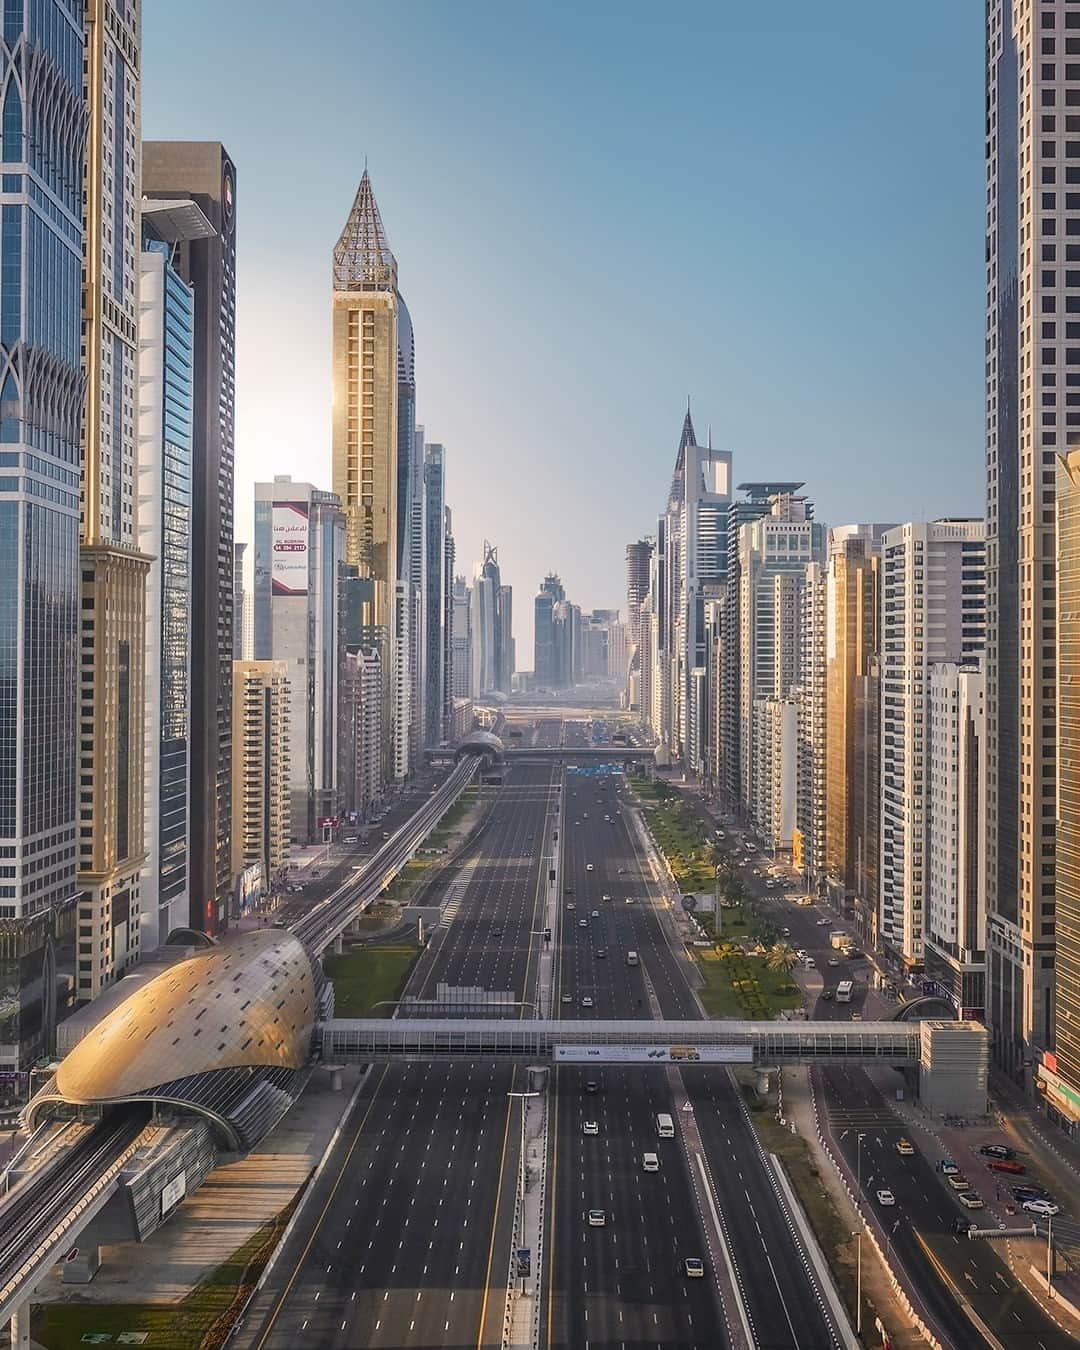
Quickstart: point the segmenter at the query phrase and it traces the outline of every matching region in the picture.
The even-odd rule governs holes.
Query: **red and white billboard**
[[[272,508],[272,554],[271,571],[272,591],[273,595],[305,595],[308,589],[308,536],[309,526],[308,505],[304,502],[276,502]]]

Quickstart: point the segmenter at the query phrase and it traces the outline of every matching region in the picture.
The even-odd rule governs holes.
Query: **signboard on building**
[[[161,1212],[162,1218],[183,1199],[186,1193],[186,1172],[182,1171],[164,1186],[161,1195]]]
[[[721,1045],[717,1046],[679,1044],[666,1046],[648,1045],[569,1045],[554,1046],[554,1061],[568,1063],[611,1062],[645,1064],[672,1063],[752,1063],[753,1053],[752,1046]]]
[[[237,901],[240,912],[244,912],[259,899],[263,892],[263,870],[261,860],[252,863],[241,869],[237,879]]]
[[[271,573],[272,591],[274,595],[305,595],[308,588],[308,541],[309,523],[307,502],[275,502],[272,507],[272,542]]]

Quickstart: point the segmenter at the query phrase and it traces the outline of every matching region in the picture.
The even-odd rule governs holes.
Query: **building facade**
[[[381,672],[379,668],[380,656],[377,647],[369,646],[346,651],[343,658],[340,724],[338,738],[341,758],[342,808],[348,816],[369,819],[381,796],[382,728],[380,710]]]
[[[985,945],[986,923],[985,888],[985,791],[986,755],[985,677],[977,662],[967,667],[944,663],[930,667],[929,692],[929,780],[928,897],[925,942],[925,973],[938,992],[952,1002],[960,1019],[982,1018],[985,1005]]]
[[[162,209],[144,203],[139,315],[138,526],[140,551],[151,559],[146,587],[144,827],[146,854],[141,880],[141,950],[152,951],[165,942],[172,929],[188,926],[191,901],[189,881],[192,630],[191,558],[194,344],[194,294],[172,263],[173,247],[181,238],[204,237],[213,229],[195,203]]]
[[[1080,448],[1062,456],[1057,499],[1057,698],[1058,758],[1057,853],[1055,1002],[1056,1012],[1054,1063],[1048,1063],[1045,1053],[1039,1071],[1048,1105],[1070,1132],[1080,1129]]]
[[[436,746],[442,743],[445,705],[445,660],[444,623],[445,618],[444,573],[446,539],[445,530],[445,451],[442,445],[430,444],[425,447],[423,481],[425,502],[424,539],[425,560],[422,609],[424,633],[424,746]]]
[[[189,861],[191,926],[214,934],[226,925],[233,877],[231,837],[232,788],[233,538],[235,386],[236,169],[223,145],[215,142],[143,142],[143,192],[154,201],[193,201],[214,231],[206,237],[178,240],[172,262],[194,294],[191,556],[192,640]]]
[[[339,681],[345,642],[339,606],[339,587],[344,558],[345,519],[337,495],[279,474],[272,483],[255,483],[254,553],[255,660],[285,662],[288,671],[290,706],[290,830],[293,841],[306,844],[322,839],[322,820],[336,817],[340,811],[338,731]]]
[[[455,576],[452,583],[453,697],[459,699],[472,699],[474,695],[473,672],[473,646],[472,589],[463,576]]]
[[[1080,389],[1072,314],[1080,297],[1080,241],[1071,238],[1080,226],[1080,200],[1070,186],[1080,142],[1072,109],[1080,95],[1080,72],[1072,62],[1074,6],[1065,0],[1034,4],[989,0],[986,9],[986,296],[987,648],[988,796],[987,879],[989,985],[986,1005],[994,1060],[1017,1081],[1028,1085],[1036,1048],[1053,1045],[1055,965],[1055,787],[1057,734],[1055,679],[1055,463],[1080,428],[1080,411],[1072,408]]]
[[[77,776],[93,754],[93,736],[79,736],[80,607],[80,478],[83,383],[81,352],[82,189],[87,117],[83,81],[84,46],[83,5],[51,0],[43,4],[5,7],[1,25],[7,77],[3,90],[0,199],[0,432],[3,499],[0,503],[0,538],[4,563],[0,579],[0,653],[3,663],[0,697],[0,850],[6,862],[0,889],[0,983],[6,1012],[0,1032],[0,1069],[18,1073],[55,1043],[55,1022],[70,1006],[74,991],[77,881],[82,833]],[[48,68],[50,80],[30,81],[30,69]],[[12,60],[21,43],[21,66]]]
[[[270,895],[279,892],[285,881],[290,842],[290,701],[288,667],[284,661],[255,661],[234,663],[233,707],[235,720],[233,736],[232,809],[233,824],[231,865],[234,876],[258,865],[261,872],[263,892]]]
[[[882,539],[881,667],[881,786],[880,935],[895,958],[908,970],[923,970],[929,885],[930,763],[930,667],[940,663],[968,664],[985,646],[985,526],[982,520],[945,519],[922,523],[907,523],[885,532]]]

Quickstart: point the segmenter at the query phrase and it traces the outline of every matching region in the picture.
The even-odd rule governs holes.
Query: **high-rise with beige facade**
[[[93,998],[137,957],[139,948],[140,874],[144,858],[143,816],[145,591],[150,559],[140,551],[137,514],[138,332],[141,255],[140,14],[139,0],[91,0],[87,3],[85,76],[89,111],[85,181],[85,232],[83,357],[86,385],[83,450],[81,567],[82,621],[79,872],[79,935],[78,998]]]
[[[830,532],[828,573],[826,585],[825,700],[828,733],[825,750],[825,820],[824,867],[831,894],[843,905],[856,893],[862,843],[857,823],[860,808],[856,800],[857,682],[869,674],[879,641],[880,575],[880,539],[887,525],[851,525],[836,527]]]
[[[290,845],[290,697],[288,664],[282,660],[235,661],[233,668],[232,803],[231,867],[235,876],[256,864],[261,866],[261,888],[264,894],[273,894],[284,881]]]
[[[395,680],[408,680],[408,673],[395,670],[398,548],[398,322],[397,263],[390,248],[366,169],[346,224],[334,250],[332,312],[333,400],[332,423],[333,486],[346,516],[346,561],[374,583],[363,620],[366,630],[375,636],[382,654],[383,770],[387,782],[395,775],[395,747],[399,737],[408,735],[408,726],[397,726],[401,700],[394,697]]]
[[[1052,1046],[1055,967],[1055,778],[1056,774],[1055,461],[1080,428],[1080,343],[1074,333],[1080,286],[1080,200],[1073,180],[1080,161],[1080,134],[1075,106],[1080,97],[1077,6],[1064,0],[989,0],[986,9],[986,368],[987,660],[987,1013],[993,1057],[1018,1082],[1029,1082],[1036,1048]]]

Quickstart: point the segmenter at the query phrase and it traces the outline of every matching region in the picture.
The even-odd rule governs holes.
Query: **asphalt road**
[[[861,1176],[866,1205],[877,1212],[888,1239],[935,1320],[958,1348],[977,1343],[975,1329],[960,1304],[965,1300],[1010,1350],[1052,1350],[1076,1344],[1016,1282],[994,1244],[955,1235],[951,1230],[955,1218],[979,1220],[981,1213],[963,1210],[943,1177],[920,1155],[901,1157],[894,1148],[898,1139],[911,1136],[865,1071],[856,1068],[820,1070],[831,1128],[856,1177]],[[852,928],[819,906],[799,907],[765,884],[772,860],[758,853],[739,871],[744,883],[761,898],[762,910],[779,928],[791,929],[787,941],[814,956],[823,991],[835,988],[840,979],[857,977],[850,1006],[817,997],[810,1014],[815,1020],[844,1020],[862,1012],[867,990],[868,964],[848,961],[829,947],[829,931]],[[877,1190],[892,1190],[896,1206],[882,1207],[876,1200]],[[709,815],[691,798],[694,809],[708,821]],[[731,846],[731,830],[723,842]]]
[[[510,1237],[501,1202],[504,1179],[515,1170],[508,1094],[520,1073],[512,1067],[479,1063],[472,1065],[397,1065],[374,1070],[327,1162],[319,1188],[277,1264],[266,1296],[254,1306],[237,1345],[255,1350],[289,1350],[305,1343],[331,1350],[358,1347],[463,1348],[498,1344],[502,1325],[502,1295]],[[440,981],[514,991],[519,1002],[534,974],[530,953],[538,923],[539,841],[552,798],[553,765],[517,765],[499,796],[492,820],[455,871],[469,871],[469,885],[451,922],[434,934],[408,991],[429,998]]]
[[[667,1071],[640,1069],[570,1070],[558,1070],[558,1158],[555,1175],[554,1263],[550,1274],[549,1345],[561,1347],[716,1346],[729,1343],[680,1141],[657,1140],[655,1113],[675,1110]],[[700,1016],[684,975],[685,956],[673,950],[651,898],[655,893],[611,780],[567,775],[563,878],[575,893],[561,897],[559,1010],[562,1016],[628,1019],[650,1016],[650,986],[661,1016],[687,1018]],[[750,1323],[760,1347],[826,1347],[835,1344],[815,1283],[765,1171],[750,1122],[726,1073],[699,1069],[682,1071],[717,1188]],[[706,1280],[687,1280],[680,1264],[687,1255],[706,1260]],[[609,1211],[609,1225],[589,1229],[584,1212],[595,1206]],[[644,1173],[641,1157],[646,1150],[660,1153],[661,1172]],[[599,1136],[584,1136],[584,1121],[597,1121]],[[588,1077],[599,1083],[595,1097],[582,1090]],[[638,951],[638,967],[624,963],[627,949]],[[594,999],[594,1008],[582,1008],[583,996]]]

